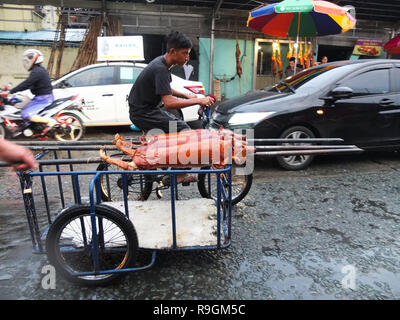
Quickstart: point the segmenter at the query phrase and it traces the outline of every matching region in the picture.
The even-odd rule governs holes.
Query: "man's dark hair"
[[[167,45],[167,51],[169,52],[172,48],[177,49],[192,48],[192,43],[190,39],[183,33],[179,31],[171,31],[171,33],[166,37]]]
[[[295,62],[296,60],[296,58],[294,57],[292,57],[288,60],[291,61]]]

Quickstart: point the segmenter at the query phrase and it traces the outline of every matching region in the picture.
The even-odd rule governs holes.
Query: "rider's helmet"
[[[23,54],[23,62],[24,68],[28,71],[30,71],[34,64],[39,64],[43,62],[43,55],[39,50],[33,49],[27,49]]]

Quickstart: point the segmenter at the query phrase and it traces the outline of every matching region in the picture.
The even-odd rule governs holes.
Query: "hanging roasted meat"
[[[280,44],[279,39],[277,42],[277,50],[278,52],[276,61],[278,66],[278,72],[280,79],[282,79],[283,73],[281,57]]]
[[[311,40],[310,51],[310,55],[309,57],[310,61],[310,65],[311,67],[315,65],[314,56],[314,50],[312,41]]]
[[[272,73],[274,77],[275,77],[277,73],[276,58],[276,53],[274,45],[274,41],[272,44]]]
[[[305,69],[308,69],[310,67],[309,52],[309,48],[307,42],[307,38],[303,38],[305,39],[304,58],[304,65]]]
[[[293,48],[291,40],[289,38],[289,42],[288,49],[287,57],[288,61],[292,56],[293,58]]]
[[[242,74],[242,69],[240,59],[241,54],[240,47],[237,39],[236,42],[236,54],[235,52],[236,58],[236,64],[237,74],[239,77],[240,78]]]
[[[302,42],[300,38],[299,49],[298,55],[298,59],[299,65],[300,63],[303,67],[304,66],[304,62],[303,49]]]

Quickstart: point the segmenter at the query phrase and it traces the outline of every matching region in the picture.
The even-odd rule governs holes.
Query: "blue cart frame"
[[[171,183],[170,207],[171,211],[172,247],[152,250],[150,263],[143,266],[120,269],[101,270],[99,266],[99,255],[98,236],[104,230],[98,230],[96,224],[96,205],[102,204],[100,179],[101,175],[121,175],[123,184],[123,194],[124,212],[120,212],[128,219],[134,214],[129,209],[127,185],[128,175],[155,175],[153,170],[141,171],[74,171],[74,164],[101,163],[100,159],[73,159],[71,155],[71,147],[57,148],[57,150],[46,150],[40,153],[36,157],[39,162],[39,171],[20,174],[20,181],[27,219],[34,253],[46,253],[44,239],[53,221],[50,206],[50,196],[45,180],[52,176],[57,178],[58,190],[57,194],[60,199],[62,211],[69,206],[83,205],[81,180],[85,176],[91,177],[89,185],[89,193],[90,215],[92,227],[91,255],[93,259],[94,270],[87,272],[81,272],[71,273],[73,277],[93,276],[144,270],[153,266],[155,262],[157,251],[164,250],[208,250],[228,248],[231,244],[232,198],[231,178],[232,178],[230,165],[223,169],[216,170],[212,169],[191,169],[191,173],[215,174],[217,178],[217,196],[215,201],[217,225],[216,235],[217,239],[216,245],[179,247],[177,239],[176,216],[177,184]],[[46,223],[40,223],[38,211],[35,205],[34,197],[35,177],[40,178],[40,187],[45,205],[46,217]],[[70,176],[74,203],[67,204],[65,199],[67,191],[63,184],[64,176]],[[170,175],[170,181],[175,181],[175,175],[182,173],[187,173],[187,170],[168,170],[162,172]],[[220,175],[224,173],[228,180],[228,188],[223,188]],[[59,150],[67,150],[67,159],[59,159]],[[55,171],[44,171],[44,166],[55,166]],[[48,160],[42,160],[45,156],[52,153],[54,159]],[[68,165],[69,171],[61,171],[61,165]]]

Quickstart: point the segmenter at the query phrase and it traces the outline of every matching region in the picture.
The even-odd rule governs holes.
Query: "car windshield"
[[[323,65],[309,69],[303,71],[295,75],[282,80],[278,83],[268,87],[263,90],[270,91],[277,91],[281,93],[290,93],[301,88],[306,87],[310,87],[321,86],[321,84],[325,83],[324,78],[328,79],[332,79],[333,73],[339,73],[339,69],[343,70],[343,67],[351,67],[346,60],[338,63],[332,64]],[[317,78],[318,77],[317,81],[312,81]],[[337,70],[337,72],[332,71]]]

